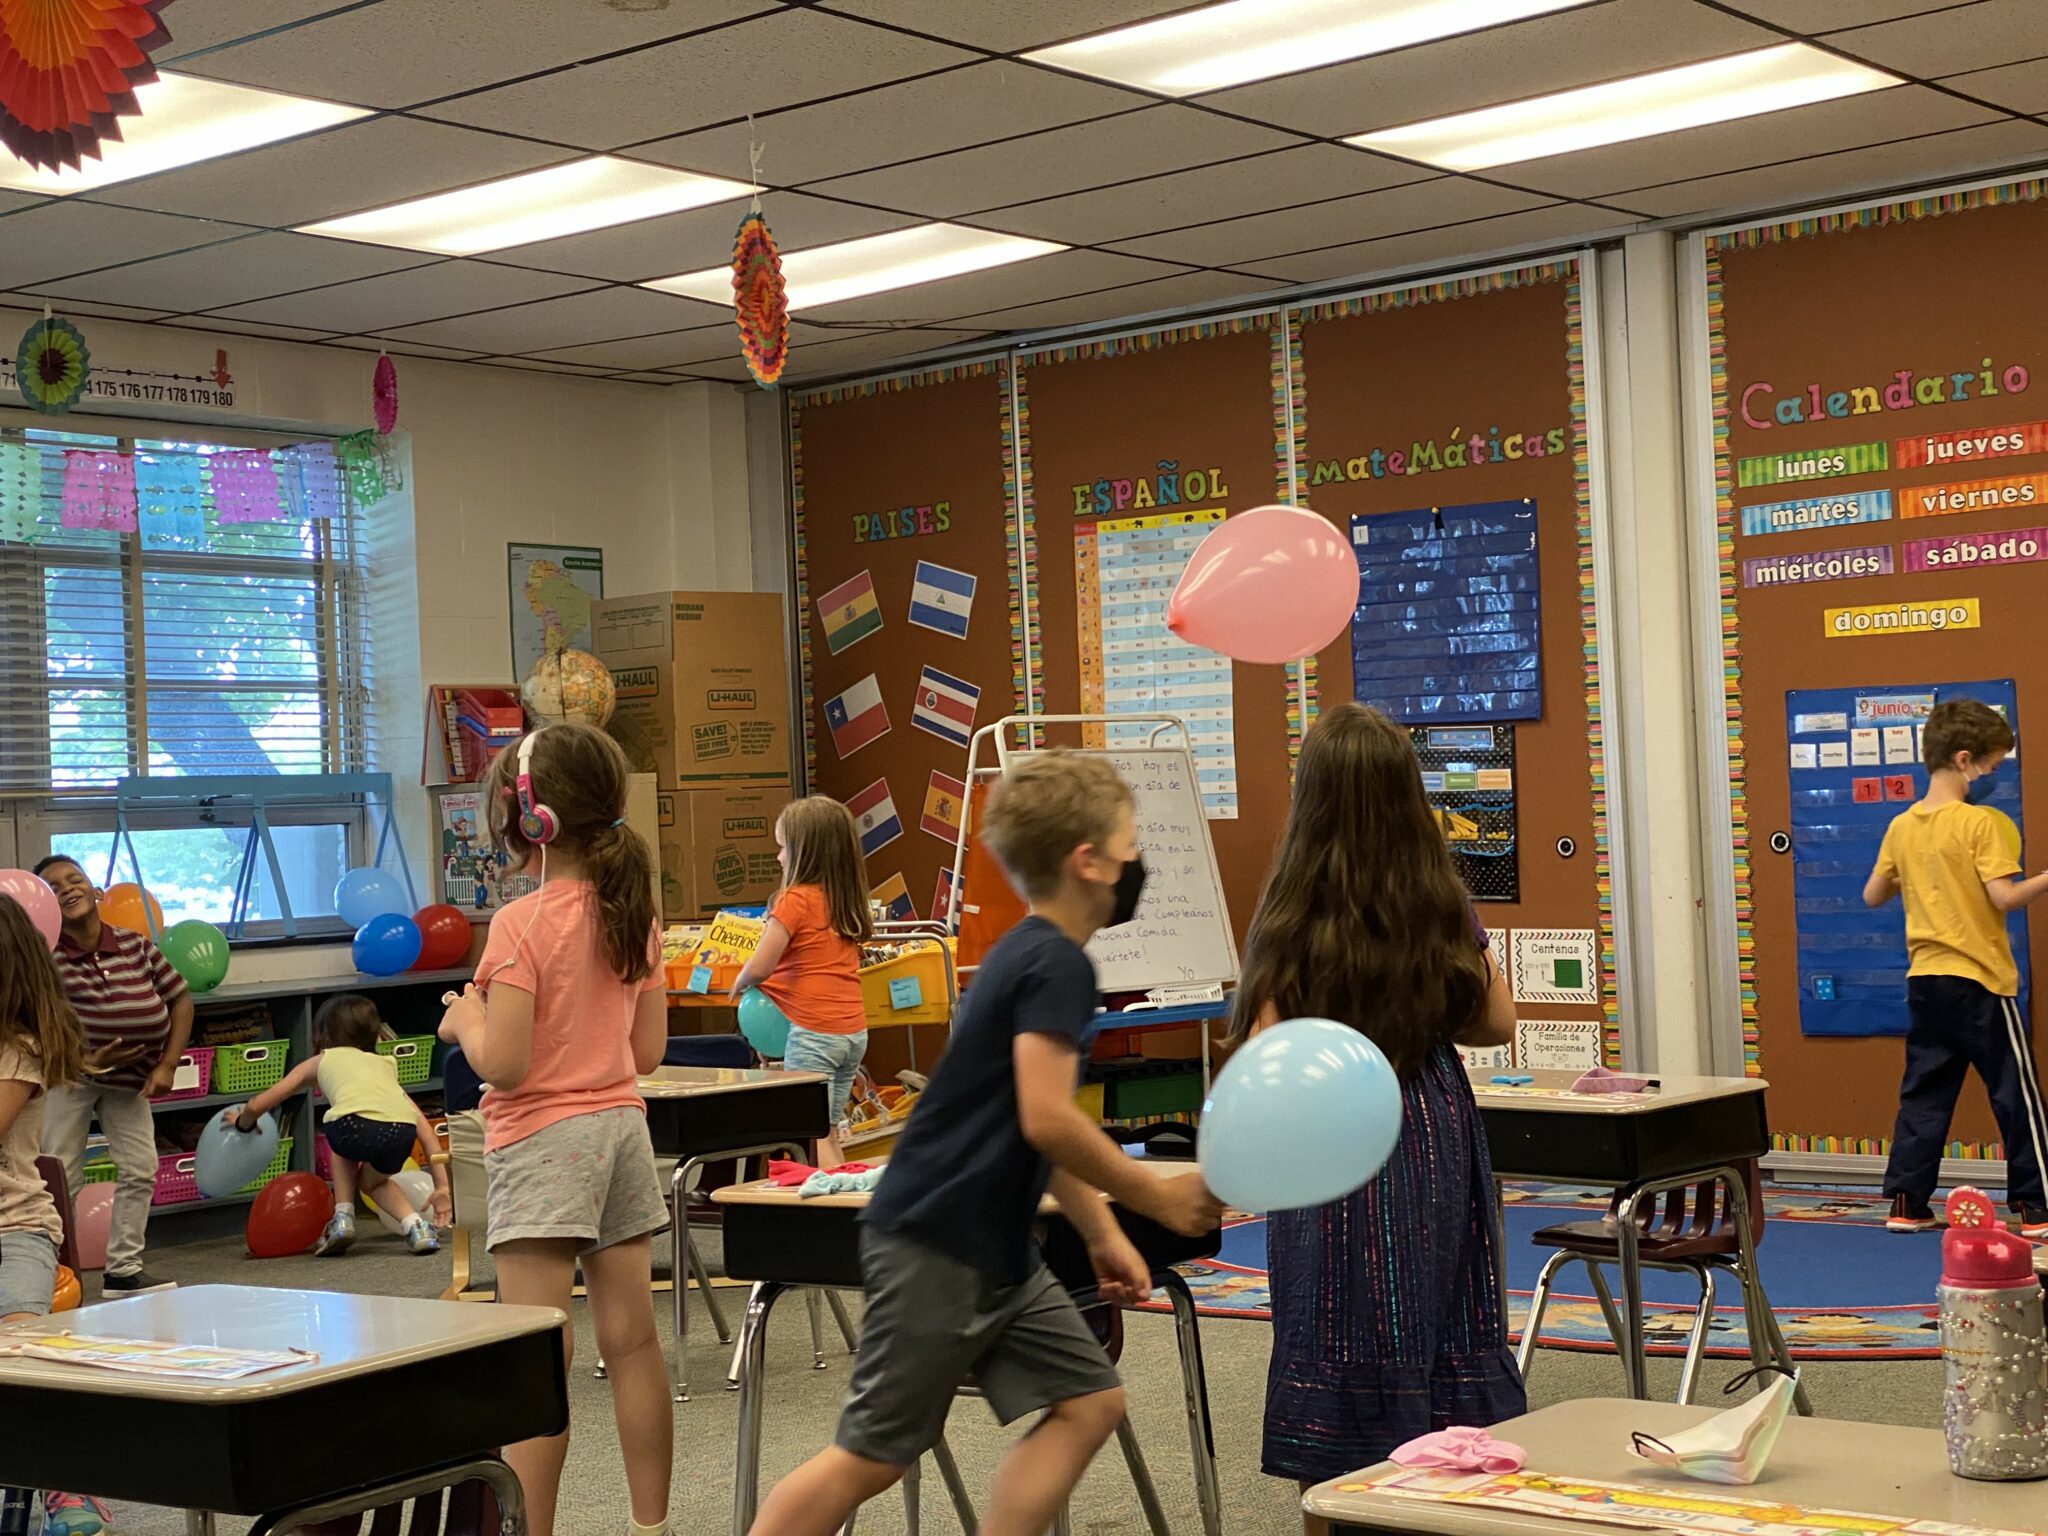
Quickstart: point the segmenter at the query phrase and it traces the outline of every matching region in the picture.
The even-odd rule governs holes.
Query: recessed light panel
[[[1060,244],[949,224],[940,223],[784,254],[781,261],[791,311],[923,284],[1025,260],[1067,249]],[[733,303],[731,266],[720,266],[651,282],[644,285],[721,305]]]

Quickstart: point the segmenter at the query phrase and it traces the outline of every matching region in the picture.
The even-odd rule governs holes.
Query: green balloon
[[[219,985],[227,975],[230,955],[227,939],[215,926],[200,920],[185,920],[168,927],[160,941],[160,950],[195,993],[206,993]]]

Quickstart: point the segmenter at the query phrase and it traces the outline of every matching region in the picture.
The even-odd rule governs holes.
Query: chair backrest
[[[76,1274],[81,1272],[76,1244],[75,1215],[69,1194],[64,1164],[53,1156],[37,1156],[36,1167],[60,1214],[62,1226],[62,1238],[59,1249],[59,1262]]]
[[[1637,1225],[1645,1238],[1666,1241],[1693,1241],[1724,1237],[1733,1245],[1732,1203],[1720,1178],[1709,1178],[1665,1192],[1661,1200],[1650,1202],[1638,1211]],[[1742,1176],[1752,1246],[1759,1245],[1765,1236],[1765,1211],[1758,1159],[1747,1159],[1733,1165]],[[1609,1221],[1616,1219],[1627,1190],[1617,1190],[1610,1204]]]
[[[735,1032],[693,1036],[672,1036],[666,1044],[663,1065],[713,1068],[749,1068],[755,1065],[755,1052],[745,1038]]]

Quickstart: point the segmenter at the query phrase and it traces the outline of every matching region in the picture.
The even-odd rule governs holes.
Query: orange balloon
[[[59,1265],[56,1274],[51,1307],[52,1312],[64,1312],[77,1309],[81,1305],[82,1295],[80,1282],[76,1274],[67,1266]]]
[[[108,888],[99,902],[99,914],[104,922],[116,928],[139,933],[162,933],[164,926],[163,913],[159,903],[140,886],[131,882],[124,882]]]

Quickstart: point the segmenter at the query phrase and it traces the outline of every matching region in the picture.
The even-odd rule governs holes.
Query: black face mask
[[[1147,870],[1141,859],[1132,859],[1124,863],[1114,890],[1114,905],[1105,927],[1118,927],[1130,922],[1136,914],[1147,878]]]

